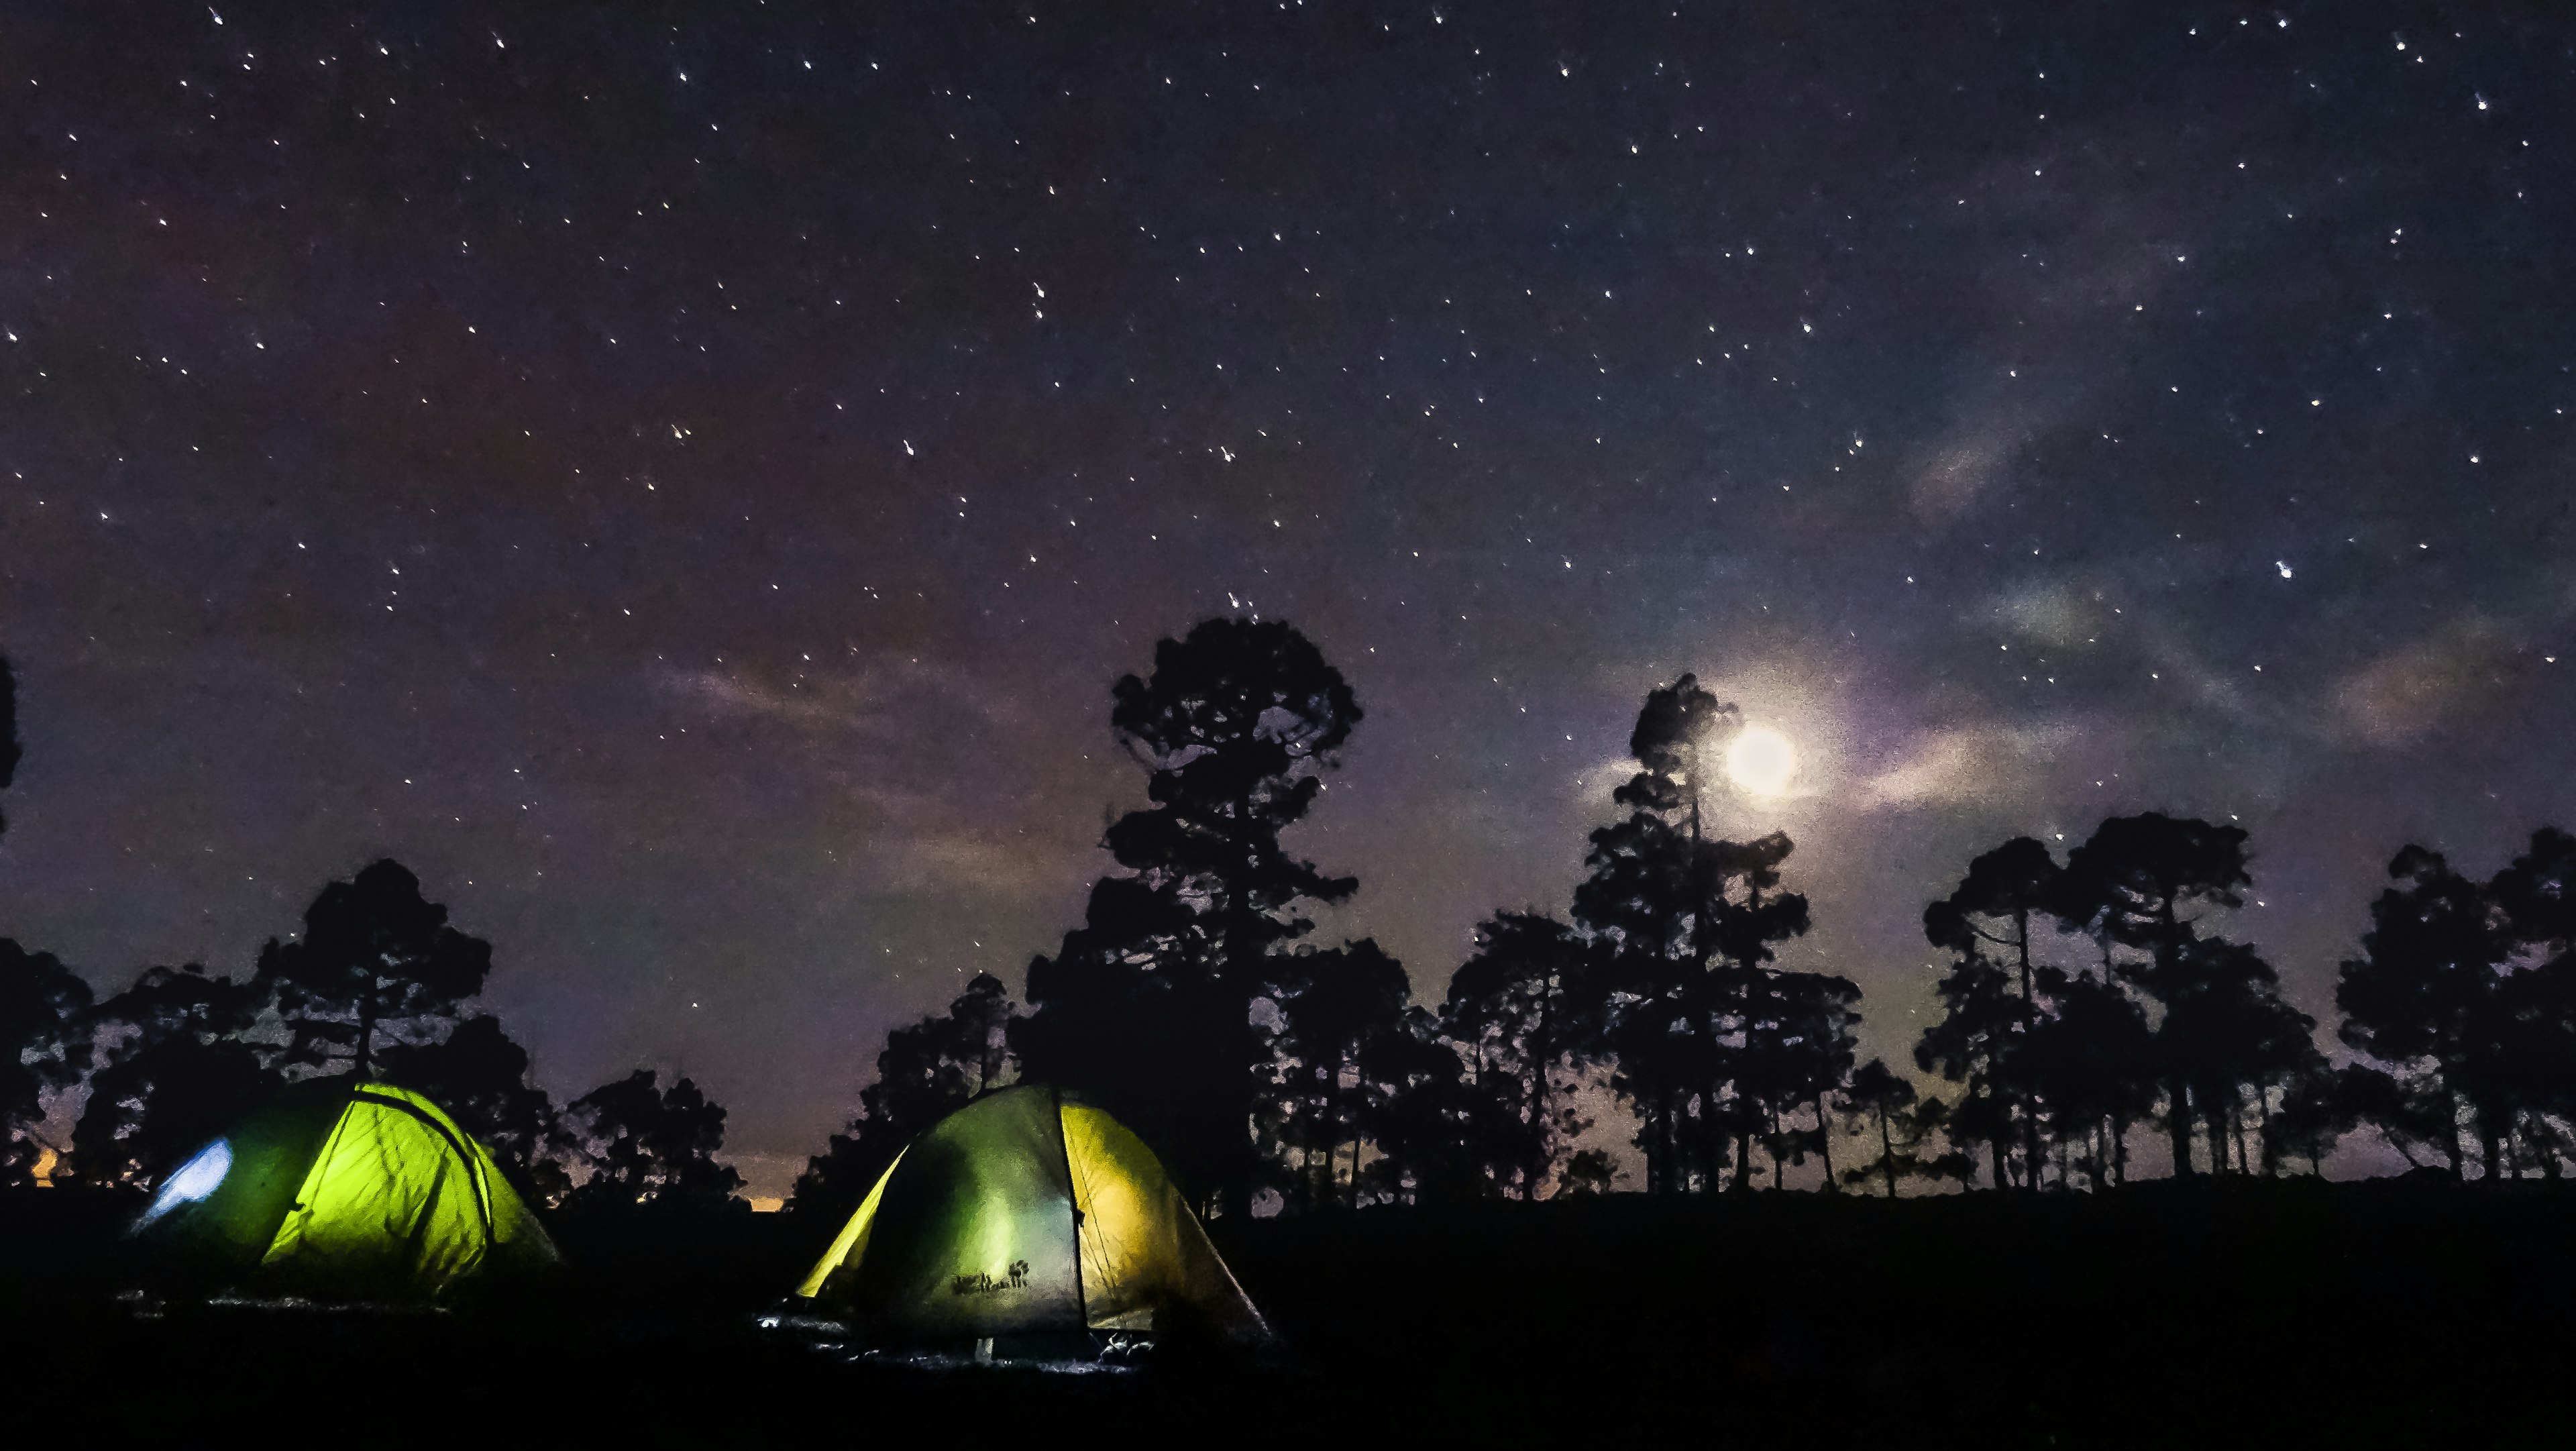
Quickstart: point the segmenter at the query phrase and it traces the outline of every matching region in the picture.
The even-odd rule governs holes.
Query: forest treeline
[[[946,1011],[890,1032],[851,1120],[796,1181],[793,1209],[843,1216],[912,1136],[981,1091],[1027,1076],[1086,1092],[1140,1131],[1204,1213],[1315,1212],[1370,1204],[1603,1192],[1623,1177],[1586,1114],[1615,1100],[1642,1159],[1637,1189],[1672,1195],[1798,1186],[1897,1195],[1907,1187],[2103,1189],[2133,1177],[2133,1150],[2172,1175],[2315,1173],[2346,1134],[2375,1132],[2411,1164],[2456,1179],[2562,1175],[2576,1124],[2576,837],[2545,827],[2505,869],[2480,882],[2418,845],[2401,849],[2335,990],[2340,1063],[2319,1049],[2316,1022],[2283,998],[2275,968],[2225,929],[2251,883],[2248,835],[2238,826],[2151,813],[2111,818],[2062,856],[2029,836],[1981,852],[1922,914],[1926,942],[1947,958],[1909,1064],[1856,1059],[1861,990],[1845,977],[1783,966],[1776,952],[1811,925],[1784,834],[1737,842],[1717,834],[1724,753],[1742,718],[1689,675],[1646,692],[1629,744],[1636,770],[1614,793],[1565,910],[1496,911],[1436,1003],[1415,1002],[1404,966],[1369,939],[1318,944],[1312,914],[1359,888],[1288,849],[1364,712],[1341,673],[1286,622],[1215,618],[1158,647],[1151,671],[1113,684],[1111,729],[1145,772],[1146,805],[1113,821],[1083,921],[1027,967],[1023,1005],[983,972]],[[25,1184],[50,1146],[56,1179],[141,1186],[288,1077],[346,1070],[424,1090],[482,1136],[535,1199],[562,1208],[732,1204],[741,1181],[717,1159],[725,1113],[690,1082],[639,1071],[560,1105],[528,1081],[528,1057],[476,1003],[493,958],[389,860],[321,891],[293,942],[270,941],[239,978],[158,966],[102,1000],[54,958],[0,939],[0,1112],[8,1119],[7,1180]],[[85,1082],[86,1102],[64,1146],[40,1143],[47,1108]],[[0,666],[0,788],[17,756],[5,667]]]

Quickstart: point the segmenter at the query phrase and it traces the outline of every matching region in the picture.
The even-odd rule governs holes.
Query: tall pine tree
[[[426,1041],[454,1025],[466,1000],[479,993],[491,967],[491,946],[450,926],[446,907],[423,899],[418,878],[395,861],[381,859],[348,881],[329,883],[305,912],[303,937],[292,942],[268,941],[259,958],[258,977],[276,992],[278,1010],[289,1031],[288,1061],[317,1064],[347,1061],[359,1078],[371,1076],[384,1043]]]
[[[1030,1075],[1091,1091],[1162,1146],[1176,1178],[1199,1203],[1248,1212],[1255,1179],[1254,1109],[1271,1068],[1269,1035],[1254,1017],[1254,1004],[1276,991],[1276,957],[1313,928],[1305,905],[1347,900],[1357,881],[1326,875],[1282,846],[1281,834],[1306,816],[1324,785],[1322,775],[1363,714],[1348,684],[1308,639],[1284,622],[1229,619],[1203,621],[1182,639],[1160,641],[1150,677],[1124,676],[1113,688],[1112,725],[1122,745],[1146,767],[1149,805],[1114,822],[1104,843],[1128,874],[1097,884],[1085,925],[1067,934],[1059,953],[1032,962],[1026,992],[1033,1011],[1019,1031],[1018,1046]]]

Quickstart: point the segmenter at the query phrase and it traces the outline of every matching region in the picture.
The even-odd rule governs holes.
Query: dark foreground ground
[[[1803,1446],[2564,1445],[2576,1439],[2576,1193],[2547,1188],[2290,1182],[2142,1186],[2099,1198],[1874,1200],[1755,1194],[1707,1203],[1612,1199],[1218,1226],[1220,1247],[1293,1350],[1285,1364],[1178,1363],[1121,1376],[849,1364],[752,1324],[829,1231],[772,1215],[712,1225],[565,1225],[560,1237],[575,1266],[544,1297],[503,1310],[438,1316],[185,1309],[143,1321],[115,1302],[112,1216],[71,1194],[0,1195],[1,1376],[10,1445],[210,1445],[257,1436],[314,1445],[1000,1445],[1385,1446],[1421,1443]]]

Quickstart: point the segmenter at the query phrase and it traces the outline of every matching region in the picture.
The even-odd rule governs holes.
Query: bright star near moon
[[[1767,726],[1751,725],[1738,732],[1726,747],[1725,768],[1728,778],[1755,796],[1775,796],[1785,793],[1795,776],[1797,767],[1796,753],[1790,740],[1782,733]]]

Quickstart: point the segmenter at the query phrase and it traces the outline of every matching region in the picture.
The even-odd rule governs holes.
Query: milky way
[[[1690,669],[1798,748],[1794,789],[1731,804],[1730,830],[1788,829],[1818,928],[1788,955],[1864,985],[1868,1050],[1900,1055],[1930,984],[1918,913],[1984,845],[2151,808],[2240,820],[2253,834],[2258,885],[2238,922],[2318,1017],[2388,855],[2411,837],[2487,871],[2540,821],[2576,822],[2563,725],[2570,712],[2568,167],[2571,30],[2528,19],[2428,26],[2423,8],[1777,6],[973,6],[901,6],[117,10],[36,4],[0,20],[0,643],[19,665],[27,756],[0,841],[0,929],[113,985],[156,960],[243,969],[326,880],[391,853],[497,951],[490,996],[560,1094],[642,1064],[687,1070],[734,1110],[730,1145],[769,1194],[844,1113],[888,1024],[940,1005],[979,968],[1010,980],[1079,915],[1104,818],[1141,794],[1107,729],[1108,683],[1198,618],[1235,611],[1292,619],[1349,675],[1368,713],[1299,845],[1363,887],[1327,933],[1378,936],[1433,999],[1486,911],[1563,904],[1645,690]]]

